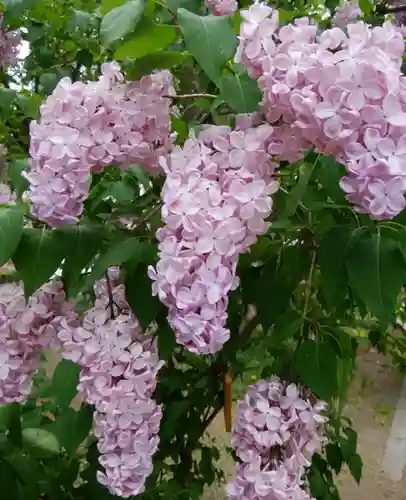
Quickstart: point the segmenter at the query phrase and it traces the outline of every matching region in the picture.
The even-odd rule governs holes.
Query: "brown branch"
[[[379,5],[376,7],[376,11],[380,14],[392,14],[406,11],[406,5],[397,6],[393,7],[389,7],[386,5]]]
[[[137,220],[135,226],[130,230],[134,230],[137,228],[145,222],[146,222],[162,208],[162,202],[159,202],[158,204],[154,206],[151,210],[147,212]]]
[[[108,306],[110,309],[110,313],[111,319],[115,319],[114,305],[114,301],[111,283],[108,275],[108,271],[105,272],[106,284],[107,282],[108,300],[109,298]]]

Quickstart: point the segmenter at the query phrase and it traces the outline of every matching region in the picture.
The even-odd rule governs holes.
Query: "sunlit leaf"
[[[371,236],[363,236],[354,240],[348,253],[346,264],[351,284],[368,309],[386,326],[389,322],[395,307],[397,297],[406,280],[406,264],[399,247],[399,243],[386,235],[379,232]]]
[[[63,258],[65,248],[62,241],[58,236],[57,232],[45,228],[39,229],[29,228],[25,228],[16,251],[13,256],[12,259],[17,270],[23,278],[25,295],[28,297],[42,285],[49,280],[58,268]]]
[[[0,266],[6,263],[15,251],[21,239],[23,231],[23,211],[21,206],[17,205],[16,206],[6,207],[0,207]]]
[[[107,46],[120,39],[126,35],[137,26],[143,14],[146,5],[145,0],[130,0],[125,3],[109,11],[103,18],[100,27],[100,34],[103,44]]]
[[[231,19],[227,17],[205,16],[199,16],[180,8],[178,11],[178,21],[184,35],[186,47],[192,54],[210,79],[220,88],[221,84],[221,75],[222,69],[228,61],[233,57],[236,47],[237,40],[232,25]]]
[[[57,439],[54,434],[44,429],[38,428],[25,428],[22,432],[23,445],[26,450],[31,452],[37,456],[46,458],[60,453],[60,448],[59,443]]]
[[[256,82],[249,77],[247,73],[243,73],[242,75],[237,74],[224,76],[221,82],[221,96],[230,106],[236,113],[250,113],[257,110],[261,97],[261,93]]]
[[[118,60],[122,60],[134,58],[140,58],[160,50],[167,47],[176,40],[177,35],[176,28],[172,26],[162,25],[156,24],[152,22],[147,22],[134,31],[134,38],[120,46],[115,53],[114,59]]]

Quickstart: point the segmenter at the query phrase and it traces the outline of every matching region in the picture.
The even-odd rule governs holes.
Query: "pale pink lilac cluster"
[[[110,298],[105,278],[95,285],[96,300],[93,308],[86,312],[81,321],[63,321],[61,330],[58,335],[63,347],[62,356],[79,364],[81,368],[78,389],[86,402],[94,406],[95,435],[98,439],[99,460],[105,472],[97,472],[98,481],[109,488],[110,493],[123,497],[129,497],[141,493],[144,489],[145,480],[153,471],[152,458],[159,445],[159,430],[162,413],[161,409],[152,398],[156,383],[157,375],[163,363],[159,360],[156,345],[150,337],[144,334],[125,300],[124,288],[118,281],[119,270],[113,268],[109,272],[112,290]]]
[[[0,183],[0,205],[5,204],[3,205],[14,204],[15,202],[15,196],[8,185],[3,183]]]
[[[284,382],[275,376],[268,380],[260,380],[248,388],[243,400],[238,402],[232,434],[232,444],[240,461],[237,465],[237,477],[227,485],[227,496],[232,500],[311,500],[304,487],[303,476],[306,468],[310,466],[312,456],[321,446],[324,441],[323,432],[323,424],[328,420],[322,414],[328,406],[322,401],[311,401],[305,390],[297,385]]]
[[[381,26],[371,27],[362,22],[348,25],[346,32],[337,27],[318,33],[316,25],[306,18],[300,19],[291,24],[279,28],[278,12],[262,3],[257,3],[241,13],[243,20],[236,60],[246,66],[251,77],[257,79],[263,94],[262,110],[268,122],[276,125],[268,152],[290,162],[301,157],[301,151],[315,145],[318,151],[335,157],[346,166],[348,173],[340,182],[341,187],[358,211],[370,214],[374,219],[391,219],[405,208],[406,156],[406,80],[401,71],[404,42],[399,30],[388,21]]]
[[[395,25],[396,25],[400,32],[403,36],[406,36],[406,10],[399,12],[395,13],[394,18]]]
[[[332,25],[340,28],[344,28],[348,24],[356,22],[362,14],[362,12],[360,8],[357,0],[344,0],[341,4],[337,9],[332,19]]]
[[[168,158],[160,160],[167,176],[162,193],[163,206],[162,215],[165,226],[156,232],[159,243],[159,261],[155,269],[149,268],[150,279],[154,280],[153,291],[169,309],[168,319],[176,335],[178,342],[194,353],[205,354],[217,352],[229,338],[229,331],[226,327],[228,299],[227,294],[238,286],[236,271],[239,254],[246,252],[259,235],[266,233],[269,225],[264,221],[270,214],[272,206],[271,196],[279,187],[271,175],[275,165],[269,162],[269,156],[264,148],[265,142],[273,132],[269,124],[257,127],[231,131],[228,127],[210,127],[201,133],[199,137],[187,139],[183,148],[177,147]]]
[[[52,226],[76,223],[83,210],[83,204],[88,195],[91,172],[100,172],[107,166],[117,163],[123,168],[132,164],[140,164],[149,172],[159,171],[158,158],[169,151],[171,144],[169,115],[171,100],[163,96],[174,93],[171,74],[166,70],[143,77],[140,82],[126,83],[117,63],[105,63],[102,67],[102,74],[97,82],[85,83],[78,81],[72,83],[69,78],[63,78],[54,91],[40,107],[41,120],[32,122],[30,128],[30,170],[26,175],[30,185],[29,195],[32,214]]]
[[[18,54],[19,46],[21,42],[21,36],[18,32],[14,31],[10,31],[3,26],[4,20],[4,15],[0,11],[0,66],[4,66],[6,67],[11,64],[15,63]]]
[[[40,359],[40,351],[44,348],[54,348],[61,316],[68,318],[72,312],[66,301],[61,281],[55,280],[43,286],[26,301],[22,282],[0,284],[0,405],[10,403],[24,401],[31,391],[32,383],[32,377],[37,370]],[[6,272],[10,272],[10,268],[7,268]]]
[[[230,16],[234,14],[238,8],[238,2],[235,0],[205,0],[205,4],[212,14],[216,16]]]

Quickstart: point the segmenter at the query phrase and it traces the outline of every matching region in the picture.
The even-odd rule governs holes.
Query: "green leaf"
[[[107,46],[120,39],[126,35],[135,28],[141,19],[146,5],[145,0],[129,0],[124,4],[109,11],[102,19],[100,27],[100,34],[103,44]]]
[[[158,335],[158,350],[159,358],[164,361],[168,360],[172,357],[175,347],[176,349],[177,344],[174,333],[167,322],[168,321],[164,321],[163,324],[159,324]]]
[[[338,389],[337,371],[338,367],[338,361],[336,353],[329,344],[322,342],[316,342],[312,340],[306,340],[297,349],[294,362],[296,372],[303,383],[307,386],[319,397],[327,401],[336,396]]]
[[[374,2],[370,0],[359,0],[359,6],[364,14],[366,15],[370,15],[372,13],[374,6]]]
[[[80,445],[89,435],[92,427],[93,419],[93,410],[91,406],[87,405],[83,405],[79,411],[76,411],[71,408],[67,408],[61,415],[57,417],[56,422],[52,425],[51,429],[53,433],[57,438],[61,446],[63,446],[72,457],[75,457],[77,449]]]
[[[202,16],[198,16],[180,7],[178,11],[178,21],[184,35],[186,47],[192,54],[209,78],[220,88],[221,86],[221,73],[228,60],[232,58],[236,49],[237,41],[230,17]]]
[[[359,454],[354,454],[351,458],[348,463],[348,467],[353,477],[358,484],[359,484],[361,479],[362,473],[363,463],[361,458]]]
[[[17,205],[8,208],[0,207],[0,266],[6,263],[16,250],[23,234],[23,211],[21,206]]]
[[[66,247],[66,254],[62,269],[62,275],[64,282],[64,287],[70,297],[75,292],[80,279],[80,274],[89,264],[91,260],[99,250],[103,241],[101,232],[95,229],[89,228],[82,226],[76,226],[58,229]]]
[[[298,181],[294,188],[290,192],[287,198],[285,206],[281,212],[281,217],[282,219],[290,217],[295,213],[298,206],[300,202],[303,198],[306,192],[308,184],[312,175],[314,168],[315,164],[310,164],[304,161],[303,161],[300,167],[299,172],[299,176]]]
[[[127,74],[131,79],[139,79],[147,73],[151,73],[153,70],[160,69],[172,69],[177,67],[189,59],[191,59],[191,55],[187,52],[164,51],[162,50],[139,59],[135,62],[133,64],[128,71]]]
[[[347,274],[345,265],[347,252],[350,247],[352,240],[360,233],[359,230],[353,230],[347,227],[332,227],[324,236],[320,243],[318,251],[318,262],[320,266],[321,276],[321,289],[328,305],[333,308],[338,306],[344,300],[347,293]]]
[[[115,53],[114,58],[116,60],[123,60],[131,58],[140,58],[160,50],[167,47],[176,40],[177,36],[176,28],[168,25],[161,25],[148,21],[139,26],[134,33],[134,38],[120,46]]]
[[[280,255],[272,258],[266,264],[258,277],[254,272],[252,267],[245,272],[240,273],[243,289],[243,293],[247,303],[255,303],[257,308],[260,321],[264,329],[268,329],[274,324],[276,325],[280,316],[285,313],[289,306],[292,294],[297,287],[299,283],[308,272],[310,267],[311,255],[309,249],[302,247],[285,247]]]
[[[147,272],[148,264],[142,264],[137,266],[135,270],[128,272],[125,282],[126,298],[131,307],[132,310],[139,321],[144,331],[150,324],[164,309],[158,297],[152,295],[152,282],[149,278]]]
[[[178,117],[173,114],[171,116],[171,130],[177,134],[176,138],[178,142],[178,144],[183,144],[183,142],[187,139],[189,135],[189,131],[187,122]]]
[[[19,500],[20,498],[17,492],[17,488],[19,484],[18,476],[11,466],[7,461],[1,460],[0,463],[0,480],[2,487],[3,492],[2,496],[7,500]],[[7,495],[4,495],[4,492],[7,492]]]
[[[16,91],[14,90],[3,87],[0,87],[0,110],[4,111],[8,111],[13,103],[16,96]]]
[[[27,490],[24,493],[20,498],[26,500],[37,500],[40,495],[39,490],[39,483],[43,475],[40,464],[35,458],[20,452],[18,453],[14,453],[7,456],[7,461],[18,475],[23,482],[27,484],[31,496],[26,496]]]
[[[12,258],[14,264],[17,270],[21,275],[24,282],[24,289],[26,297],[28,297],[49,280],[58,268],[63,258],[65,249],[56,231],[49,230],[44,228],[40,229],[24,228],[21,240]]]
[[[38,115],[39,108],[43,101],[43,95],[36,93],[32,93],[29,97],[22,94],[18,94],[18,103],[26,118],[35,119],[39,116]]]
[[[343,461],[341,450],[338,444],[334,443],[328,443],[326,447],[326,454],[327,460],[329,464],[334,470],[336,474],[340,473]]]
[[[126,0],[102,0],[100,11],[101,9],[101,14],[104,16],[110,11],[126,3],[128,1]]]
[[[319,180],[328,196],[337,204],[347,204],[347,202],[344,193],[340,187],[339,184],[340,179],[345,175],[345,167],[341,164],[337,162],[334,158],[322,155],[321,155],[318,162],[316,172],[317,177]]]
[[[41,74],[39,78],[39,82],[43,89],[46,94],[51,94],[55,88],[60,78],[59,75],[54,72],[46,72]]]
[[[250,113],[257,110],[261,97],[261,93],[256,82],[249,77],[247,73],[243,73],[242,75],[237,74],[224,76],[221,82],[221,96],[230,106],[236,113]]]
[[[16,10],[19,14],[23,8],[35,6],[35,4],[39,2],[41,0],[3,0],[2,2],[7,12],[11,10],[12,11]]]
[[[136,165],[129,167],[127,170],[128,174],[134,178],[137,182],[138,184],[142,185],[145,190],[145,191],[149,191],[151,189],[152,185],[150,177],[148,175],[143,168],[137,165]]]
[[[66,25],[69,30],[80,28],[78,29],[83,32],[89,29],[93,24],[93,18],[92,13],[77,9],[72,9],[72,16],[68,24]]]
[[[78,365],[69,360],[63,359],[59,363],[55,369],[52,378],[52,392],[55,396],[56,401],[63,407],[68,407],[72,400],[77,395],[77,387],[79,380],[79,375],[80,369]]]
[[[29,184],[26,178],[21,175],[21,173],[29,169],[28,164],[28,158],[20,158],[14,160],[9,163],[8,170],[8,174],[10,178],[12,187],[16,193],[19,198],[27,189]]]
[[[3,0],[4,7],[7,9],[11,9],[14,7],[19,6],[24,4],[26,0]]]
[[[356,453],[357,445],[357,441],[358,439],[357,434],[354,430],[349,427],[344,429],[345,437],[340,437],[340,447],[344,461],[348,464],[352,456]]]
[[[114,198],[115,202],[122,204],[128,203],[132,201],[136,198],[136,191],[133,185],[131,185],[127,182],[125,180],[121,180],[121,181],[113,183],[110,188],[105,192]]]
[[[91,286],[96,280],[100,279],[108,268],[115,265],[118,266],[131,259],[134,259],[141,263],[155,247],[148,243],[141,241],[137,238],[127,238],[118,242],[110,247],[95,260],[92,271],[86,280],[83,288],[85,289]]]
[[[346,261],[347,268],[351,284],[358,295],[370,312],[374,314],[385,327],[389,323],[395,306],[397,297],[406,279],[406,264],[401,253],[398,242],[379,232],[369,237],[365,236],[355,239],[350,248]]]
[[[14,444],[18,446],[21,444],[22,435],[21,422],[21,407],[18,403],[9,404],[0,406],[0,428],[3,432],[8,429],[8,439]]]
[[[54,434],[44,429],[38,428],[27,428],[22,431],[23,444],[24,448],[41,458],[46,458],[60,453],[60,448],[59,443]]]

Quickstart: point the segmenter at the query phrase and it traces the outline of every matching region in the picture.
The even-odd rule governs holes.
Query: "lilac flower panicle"
[[[198,138],[188,138],[183,148],[177,147],[168,158],[161,161],[166,177],[162,195],[163,204],[162,215],[165,226],[156,232],[159,243],[159,261],[155,269],[150,267],[149,274],[153,282],[153,291],[169,309],[169,322],[175,333],[178,341],[194,353],[205,354],[217,352],[229,338],[229,331],[226,326],[228,298],[227,294],[238,286],[236,271],[239,254],[246,252],[259,235],[267,232],[268,226],[265,220],[271,212],[272,204],[271,195],[279,188],[272,176],[273,166],[265,149],[265,143],[272,131],[272,127],[264,126],[231,131],[228,127],[210,127],[203,131]]]
[[[236,61],[246,66],[251,77],[257,79],[263,93],[262,110],[268,122],[276,125],[267,151],[282,160],[295,161],[302,157],[302,151],[315,145],[319,152],[333,156],[347,167],[347,174],[339,184],[358,212],[368,213],[373,219],[392,219],[405,208],[406,164],[406,79],[401,72],[404,41],[399,29],[389,22],[373,27],[346,17],[346,32],[336,26],[318,34],[317,25],[307,18],[298,19],[288,25],[279,27],[278,12],[263,3],[255,3],[249,9],[241,11],[242,19]],[[349,9],[355,9],[355,4],[346,4]]]
[[[32,382],[32,377],[37,370],[40,360],[40,351],[45,348],[51,348],[56,345],[57,333],[61,316],[68,317],[73,313],[65,301],[65,296],[61,282],[57,280],[43,286],[26,301],[22,283],[8,283],[0,285],[0,405],[16,402],[22,403],[31,392]]]
[[[15,194],[13,193],[8,185],[3,183],[0,183],[0,205],[4,204],[5,205],[14,204],[15,202]]]
[[[305,391],[294,384],[283,383],[277,376],[267,380],[261,380],[249,386],[243,400],[239,401],[232,434],[232,444],[240,461],[236,468],[237,476],[226,488],[228,497],[232,500],[311,500],[305,489],[302,478],[306,467],[310,467],[312,454],[320,448],[325,439],[323,435],[323,425],[327,419],[321,414],[328,406],[322,401],[311,402],[305,395]]]
[[[213,15],[218,16],[230,16],[234,14],[238,8],[238,2],[235,0],[205,0],[206,7],[210,10]]]
[[[76,223],[83,210],[83,202],[87,198],[91,172],[100,172],[109,165],[117,163],[124,168],[134,163],[142,165],[149,173],[159,171],[158,158],[168,152],[171,146],[170,125],[170,99],[162,96],[174,93],[171,74],[166,70],[142,78],[140,82],[126,83],[117,63],[105,63],[102,67],[102,74],[98,81],[85,84],[79,81],[72,83],[69,78],[62,78],[54,91],[40,107],[41,120],[32,122],[30,128],[30,171],[25,174],[30,184],[29,196],[33,215],[53,226]]]
[[[19,47],[21,43],[21,35],[16,31],[8,31],[8,29],[3,26],[4,16],[0,11],[0,66],[8,66],[15,63],[17,59],[18,51]]]
[[[63,347],[63,357],[79,364],[81,368],[78,389],[85,401],[95,407],[94,419],[95,435],[98,439],[99,459],[104,471],[98,471],[97,476],[99,482],[107,487],[111,493],[126,498],[141,493],[144,489],[145,479],[152,473],[152,458],[159,444],[159,428],[162,415],[162,410],[152,398],[156,385],[157,375],[163,363],[159,360],[156,345],[149,337],[142,332],[125,299],[123,286],[118,283],[118,270],[113,268],[108,271],[112,285],[113,306],[109,302],[109,295],[105,278],[95,285],[96,302],[93,308],[87,312],[80,323],[65,322],[58,335]],[[114,310],[114,318],[111,317],[111,306]]]
[[[332,19],[332,25],[339,28],[343,28],[347,25],[356,22],[362,14],[362,10],[360,8],[357,0],[345,0],[341,4],[337,9]]]

